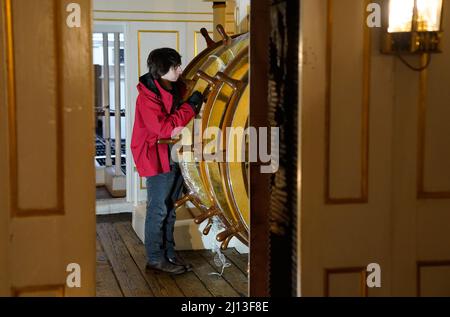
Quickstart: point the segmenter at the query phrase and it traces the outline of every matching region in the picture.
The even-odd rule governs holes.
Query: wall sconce
[[[411,68],[419,71],[424,69],[429,65],[431,58],[430,53],[441,53],[442,24],[443,0],[384,0],[384,21],[385,31],[382,40],[382,53],[389,54],[396,54],[403,62],[407,63],[401,55],[410,54],[420,54],[427,53],[428,59],[426,65],[419,68],[415,68],[407,64]]]

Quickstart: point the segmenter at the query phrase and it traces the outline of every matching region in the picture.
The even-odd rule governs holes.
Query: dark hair
[[[181,57],[179,53],[175,50],[171,48],[160,48],[154,50],[149,54],[147,62],[148,68],[150,73],[154,79],[159,79],[169,71],[171,67],[176,67],[181,65]]]

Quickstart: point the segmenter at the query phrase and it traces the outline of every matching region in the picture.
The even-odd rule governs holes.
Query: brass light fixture
[[[425,54],[428,56],[426,65],[416,69],[408,64],[407,65],[415,70],[421,70],[427,67],[430,62],[430,53],[441,53],[443,0],[384,0],[384,25],[385,31],[382,40],[381,52],[387,54],[396,54],[402,61],[406,63],[402,55],[411,54]]]

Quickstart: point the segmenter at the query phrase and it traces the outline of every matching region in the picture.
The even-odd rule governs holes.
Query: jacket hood
[[[139,83],[138,88],[141,85],[145,87],[148,91],[160,97],[161,97],[161,93],[156,84],[154,79],[149,72],[139,78]],[[175,84],[177,88],[180,92],[184,92],[187,88],[185,83],[181,80],[179,79]]]
[[[170,92],[166,90],[155,80],[153,78],[149,72],[139,78],[139,83],[137,87],[139,94],[149,100],[156,103],[161,104],[163,111],[169,114],[172,113],[180,107],[182,103],[181,97],[185,90],[185,85],[182,80],[178,80],[174,85],[174,89]]]
[[[139,93],[144,95],[152,99],[158,99],[162,96],[161,95],[158,89],[155,84],[153,79],[149,72],[139,78],[139,83],[137,87]]]

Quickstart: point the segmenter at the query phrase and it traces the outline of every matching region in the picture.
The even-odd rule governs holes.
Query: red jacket
[[[131,144],[131,148],[135,164],[138,172],[141,177],[149,177],[164,173],[170,172],[169,153],[167,144],[157,144],[158,140],[171,138],[173,132],[176,128],[185,127],[195,115],[193,108],[187,103],[183,103],[178,109],[171,112],[173,103],[173,98],[172,94],[161,87],[157,80],[153,80],[149,73],[140,78],[140,82],[137,87],[139,94],[136,101],[135,118]],[[184,88],[180,83],[176,83],[180,91],[180,96],[183,96]]]

